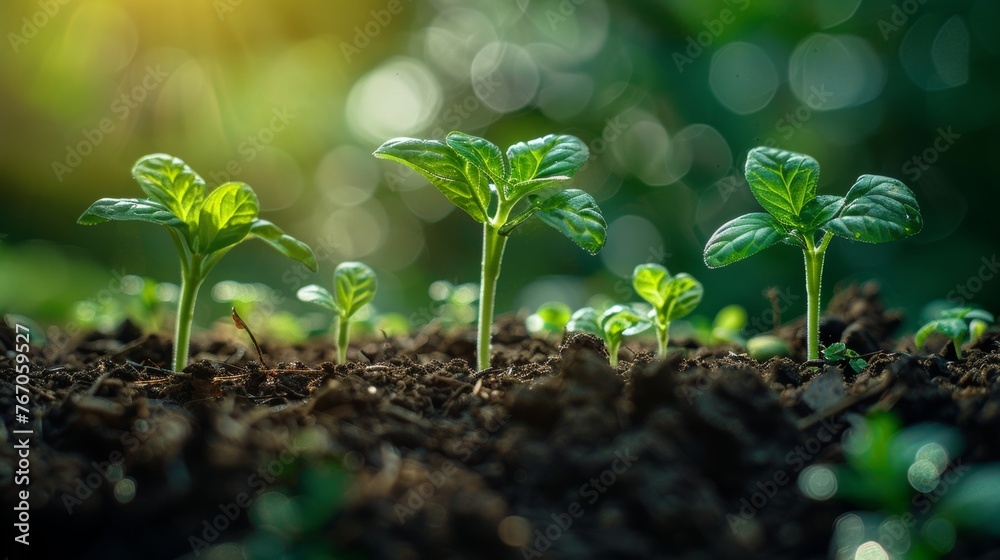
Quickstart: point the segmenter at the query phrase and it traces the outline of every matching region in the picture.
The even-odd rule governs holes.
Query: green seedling
[[[914,342],[917,349],[922,349],[930,335],[936,333],[941,334],[949,338],[952,342],[958,359],[962,359],[962,345],[967,342],[973,342],[982,336],[990,324],[994,322],[994,316],[985,310],[968,307],[957,307],[939,311],[938,318],[929,322],[920,328],[915,335]]]
[[[589,333],[598,336],[604,340],[609,356],[609,362],[612,367],[617,367],[619,349],[624,336],[631,336],[642,332],[650,328],[653,324],[643,314],[627,305],[614,305],[602,313],[591,307],[585,307],[578,310],[573,314],[567,326],[568,331]]]
[[[854,371],[859,373],[867,366],[867,362],[855,351],[846,347],[846,343],[838,342],[830,345],[823,349],[824,360],[834,363],[841,362],[847,362]]]
[[[707,316],[696,315],[688,320],[692,330],[691,334],[701,345],[711,346],[723,343],[730,343],[743,344],[744,340],[741,334],[742,329],[747,326],[748,318],[745,308],[735,303],[722,308],[710,322]]]
[[[787,357],[791,355],[791,351],[787,342],[780,337],[769,334],[764,334],[751,337],[746,342],[747,355],[759,361],[765,361],[775,357]]]
[[[873,548],[882,553],[876,557],[914,560],[933,560],[944,556],[954,547],[957,536],[965,532],[1000,534],[995,520],[1000,513],[1000,487],[996,484],[1000,471],[1000,464],[974,465],[964,464],[960,456],[964,446],[960,434],[953,428],[938,424],[921,424],[902,428],[898,419],[890,413],[878,411],[858,420],[845,434],[842,446],[845,464],[831,465],[819,464],[806,467],[799,476],[798,485],[803,494],[815,500],[839,499],[855,503],[866,510],[847,513],[837,521],[834,533],[835,548],[847,557],[870,557],[863,552]]]
[[[435,302],[432,306],[435,321],[446,329],[472,324],[476,319],[476,305],[479,295],[479,285],[471,283],[454,284],[444,280],[439,280],[431,283],[428,289],[428,295]]]
[[[400,162],[419,172],[453,203],[483,225],[483,241],[477,343],[477,364],[480,371],[490,366],[490,332],[493,316],[496,287],[507,237],[516,227],[533,216],[567,236],[585,250],[594,255],[603,247],[606,235],[606,223],[594,199],[584,191],[565,188],[571,177],[588,159],[588,147],[580,140],[570,135],[551,135],[510,146],[505,153],[485,139],[453,131],[444,141],[397,138],[385,143],[375,151],[374,156]]]
[[[688,315],[696,308],[702,299],[703,291],[702,285],[686,272],[671,276],[664,266],[657,264],[640,264],[634,270],[632,279],[635,292],[653,307],[649,315],[657,331],[658,350],[657,355],[662,358],[666,356],[671,321]]]
[[[166,227],[177,249],[181,264],[181,285],[175,324],[175,341],[172,369],[179,372],[187,363],[193,314],[199,289],[210,271],[231,249],[249,237],[259,238],[283,254],[315,270],[317,266],[314,254],[307,245],[287,235],[271,222],[258,218],[259,202],[251,187],[242,182],[227,182],[206,195],[206,182],[180,159],[164,154],[152,154],[139,159],[132,169],[132,175],[148,198],[99,199],[78,218],[78,224],[90,225],[112,221],[143,221]]]
[[[548,302],[543,304],[532,314],[527,317],[526,322],[526,328],[531,334],[541,333],[558,335],[563,333],[572,316],[572,311],[566,303],[558,302]]]
[[[918,233],[922,227],[922,218],[914,193],[898,180],[882,176],[861,175],[845,197],[816,194],[819,177],[819,166],[811,156],[767,147],[758,147],[749,152],[745,168],[745,176],[752,194],[766,211],[743,215],[724,224],[711,236],[704,249],[704,258],[708,268],[717,268],[739,261],[781,242],[799,247],[804,254],[807,298],[807,338],[808,360],[819,359],[818,331],[822,272],[826,251],[833,237],[837,236],[856,241],[878,243],[898,240]]]
[[[350,318],[354,315],[365,305],[373,300],[377,287],[377,279],[374,271],[363,262],[344,262],[337,266],[334,272],[334,286],[336,297],[327,289],[315,284],[303,287],[297,292],[297,297],[302,301],[319,305],[334,311],[337,317],[336,325],[337,355],[338,363],[345,363],[350,334]]]

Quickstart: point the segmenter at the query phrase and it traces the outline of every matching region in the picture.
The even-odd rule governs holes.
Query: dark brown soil
[[[906,425],[932,420],[957,427],[965,437],[965,463],[1000,461],[1000,337],[991,333],[968,350],[963,361],[948,361],[954,356],[919,353],[892,338],[901,317],[883,310],[874,288],[850,288],[832,301],[824,325],[824,343],[841,339],[869,357],[869,366],[859,374],[779,358],[762,364],[728,348],[683,347],[659,362],[644,347],[626,341],[618,371],[609,368],[602,342],[585,334],[554,342],[528,337],[518,320],[500,321],[492,370],[474,372],[474,332],[450,334],[429,327],[410,340],[372,341],[350,350],[351,364],[332,365],[332,348],[317,342],[296,349],[263,344],[270,368],[251,361],[243,341],[207,334],[195,338],[192,364],[181,374],[168,373],[169,340],[123,327],[117,337],[82,340],[69,352],[48,361],[31,357],[30,546],[6,544],[12,558],[176,558],[195,551],[201,558],[234,558],[237,543],[261,557],[315,558],[788,558],[827,558],[834,519],[856,506],[836,501],[815,502],[801,496],[794,479],[807,464],[841,461],[840,436],[858,416],[874,408],[896,412]],[[0,406],[7,429],[0,433],[0,495],[8,521],[17,502],[15,433],[12,337],[0,332]],[[950,558],[997,559],[998,539],[962,535]],[[781,330],[801,354],[801,321]],[[819,376],[845,378],[827,390],[809,388]]]

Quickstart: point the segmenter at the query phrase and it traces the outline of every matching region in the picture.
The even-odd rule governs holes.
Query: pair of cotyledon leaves
[[[826,232],[851,240],[876,243],[898,240],[919,232],[922,227],[922,219],[914,193],[897,179],[874,175],[861,175],[845,197],[816,194],[819,176],[819,165],[811,156],[767,147],[758,147],[749,152],[745,168],[746,179],[752,193],[766,212],[750,213],[730,221],[719,228],[707,243],[704,253],[705,262],[711,268],[721,267],[746,258],[780,242],[800,245],[803,237]]]
[[[258,218],[259,202],[252,188],[241,182],[226,182],[207,194],[206,184],[202,177],[180,159],[166,154],[151,154],[140,159],[132,169],[132,175],[149,198],[106,198],[98,200],[79,217],[78,224],[90,225],[115,220],[145,221],[163,226],[174,232],[188,253],[195,255],[210,255],[229,248],[250,236],[259,238],[287,256],[303,263],[313,270],[317,268],[316,258],[308,245],[286,234],[271,222]]]
[[[450,132],[444,141],[401,138],[390,140],[377,149],[374,155],[402,163],[419,172],[454,204],[480,223],[494,222],[504,236],[527,218],[536,215],[545,223],[568,237],[593,255],[603,247],[606,236],[606,223],[595,201],[589,194],[577,189],[562,189],[566,182],[588,159],[589,153],[585,143],[570,135],[551,135],[510,146],[505,154],[488,140],[459,132]],[[523,200],[527,201],[529,207],[499,224],[497,218],[503,208],[504,216]]]
[[[332,310],[342,319],[346,320],[355,314],[365,305],[374,299],[377,288],[377,278],[375,272],[364,263],[351,261],[339,264],[334,271],[334,283],[335,295],[325,288],[314,284],[303,287],[298,291],[297,296],[300,300],[322,306]]]

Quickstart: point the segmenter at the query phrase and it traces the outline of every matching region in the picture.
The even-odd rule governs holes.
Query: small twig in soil
[[[261,349],[256,340],[252,332],[239,315],[234,307],[232,307],[232,317],[235,324],[238,329],[245,330],[249,336],[259,356],[261,363],[267,370],[268,366],[263,357]]]

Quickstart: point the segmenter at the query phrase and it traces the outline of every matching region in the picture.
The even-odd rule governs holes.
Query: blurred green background
[[[757,207],[741,176],[747,150],[762,143],[811,154],[822,166],[820,193],[843,194],[863,172],[898,177],[916,191],[927,225],[917,237],[887,245],[864,245],[835,240],[827,257],[824,301],[843,282],[878,279],[889,305],[906,309],[911,319],[932,299],[974,303],[997,312],[1000,296],[996,259],[998,190],[992,164],[998,147],[1000,4],[994,0],[622,1],[599,0],[275,2],[232,0],[34,0],[0,4],[5,43],[0,50],[0,311],[28,315],[44,325],[67,321],[74,301],[98,302],[123,291],[121,277],[135,275],[177,283],[179,263],[163,230],[134,222],[78,227],[76,217],[96,198],[140,196],[128,170],[139,156],[156,151],[180,156],[213,185],[230,179],[248,182],[261,197],[262,215],[313,246],[321,260],[320,274],[307,273],[258,242],[247,243],[232,252],[211,275],[200,297],[199,323],[225,316],[225,306],[212,300],[210,287],[222,280],[264,283],[283,310],[305,312],[293,293],[307,282],[329,284],[334,266],[344,260],[364,260],[379,272],[378,310],[398,312],[419,324],[428,314],[432,281],[476,282],[482,229],[419,177],[369,155],[382,141],[395,136],[442,137],[453,128],[488,137],[501,146],[553,132],[573,133],[589,144],[593,157],[574,182],[597,197],[610,226],[607,247],[595,258],[538,222],[521,227],[508,245],[498,296],[500,313],[560,298],[576,308],[594,294],[636,300],[626,277],[639,262],[658,262],[701,279],[707,292],[699,313],[710,315],[729,302],[745,305],[753,317],[770,306],[761,292],[770,285],[786,293],[788,317],[805,313],[802,261],[797,249],[781,246],[725,269],[707,270],[700,257],[704,242],[721,223]]]

